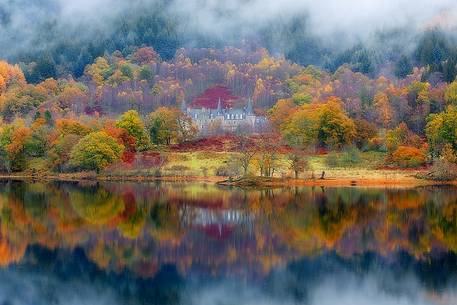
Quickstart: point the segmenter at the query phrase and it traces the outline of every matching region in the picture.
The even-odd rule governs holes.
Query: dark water
[[[320,188],[295,188],[255,191],[221,188],[204,184],[34,183],[0,181],[0,304],[164,304],[239,305],[250,304],[370,305],[457,304],[457,189],[452,187],[433,187],[406,189]]]

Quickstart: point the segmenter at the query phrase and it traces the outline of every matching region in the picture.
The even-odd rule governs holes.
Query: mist
[[[391,54],[397,54],[399,50],[411,54],[418,39],[418,34],[429,28],[440,27],[449,33],[456,29],[457,3],[453,0],[368,0],[324,0],[320,1],[306,0],[235,0],[231,1],[213,0],[135,0],[131,1],[113,0],[86,0],[76,1],[54,0],[0,0],[0,57],[10,61],[30,63],[50,54],[60,70],[57,74],[61,76],[70,73],[78,77],[82,74],[85,66],[99,56],[119,50],[126,55],[136,47],[145,45],[154,47],[164,59],[171,59],[179,47],[216,47],[233,46],[266,47],[275,55],[283,56],[303,65],[313,64],[324,66],[325,59],[358,45],[374,49],[380,54],[380,63]]]
[[[244,0],[227,1],[209,0],[205,1],[199,0],[174,0],[171,11],[177,13],[181,16],[189,18],[193,30],[208,35],[229,35],[235,32],[239,33],[254,32],[267,24],[302,16],[307,16],[309,20],[309,25],[315,35],[334,37],[341,34],[350,38],[365,38],[376,31],[402,27],[409,27],[419,29],[425,27],[436,16],[443,13],[457,10],[457,2],[450,0],[439,0],[435,1],[421,0],[414,1],[410,0],[351,0],[347,1],[331,0],[316,1],[310,0],[285,0],[281,1],[271,0],[267,1],[259,0],[248,1]]]

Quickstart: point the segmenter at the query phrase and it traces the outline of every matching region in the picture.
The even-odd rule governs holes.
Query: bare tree
[[[246,133],[242,131],[238,131],[236,137],[237,145],[237,149],[239,154],[236,158],[238,163],[242,167],[244,176],[246,176],[248,172],[249,167],[256,153],[256,148],[254,143],[251,138]]]
[[[304,171],[308,169],[308,163],[306,159],[306,156],[304,151],[297,148],[294,148],[288,155],[288,157],[290,165],[290,169],[293,170],[295,179],[298,179],[299,174],[304,172]]]
[[[275,171],[278,166],[279,156],[279,150],[281,146],[281,142],[279,138],[273,134],[262,134],[259,139],[257,145],[258,156],[257,157],[258,164],[261,176],[269,177],[273,176]]]

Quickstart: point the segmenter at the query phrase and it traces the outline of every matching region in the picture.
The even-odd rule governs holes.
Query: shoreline
[[[187,183],[191,182],[206,183],[211,183],[217,185],[231,187],[254,188],[289,187],[311,186],[318,187],[411,187],[449,185],[457,185],[457,181],[437,181],[417,178],[413,176],[404,176],[396,178],[384,178],[340,177],[331,177],[323,179],[308,179],[252,177],[235,178],[231,180],[227,177],[210,176],[206,177],[200,176],[166,176],[162,177],[146,176],[133,176],[123,175],[114,176],[91,173],[58,174],[29,174],[25,173],[11,174],[0,174],[0,179],[7,180],[57,181],[78,182],[86,181],[103,182],[178,182]]]

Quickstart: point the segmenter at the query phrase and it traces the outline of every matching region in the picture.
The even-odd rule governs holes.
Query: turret
[[[184,99],[181,104],[181,110],[183,113],[187,113],[187,107],[186,102]]]
[[[218,100],[217,110],[217,114],[220,114],[222,110],[222,105],[220,96]]]
[[[250,98],[249,97],[247,105],[246,110],[247,115],[249,115],[253,114],[253,110],[252,99]]]

